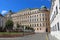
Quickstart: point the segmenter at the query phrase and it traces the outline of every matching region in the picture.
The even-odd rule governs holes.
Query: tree
[[[7,20],[5,26],[8,31],[11,31],[13,28],[13,21],[11,20]]]
[[[17,28],[21,27],[20,26],[17,22]]]
[[[0,27],[0,31],[1,33],[3,28],[1,27]]]
[[[32,30],[34,32],[35,31],[34,28],[31,27],[30,30]]]
[[[32,27],[28,26],[27,25],[25,29],[27,30],[31,30],[34,31],[34,29]]]

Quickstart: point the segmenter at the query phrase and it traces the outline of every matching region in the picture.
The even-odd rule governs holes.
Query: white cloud
[[[7,14],[8,11],[4,10],[2,10],[1,14],[4,14],[2,15]]]

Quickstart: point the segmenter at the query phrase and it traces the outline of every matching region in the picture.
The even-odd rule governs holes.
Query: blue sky
[[[2,14],[10,10],[14,11],[12,12],[17,12],[23,9],[30,8],[39,8],[43,5],[44,5],[48,8],[50,8],[51,4],[50,0],[0,0],[0,11]]]

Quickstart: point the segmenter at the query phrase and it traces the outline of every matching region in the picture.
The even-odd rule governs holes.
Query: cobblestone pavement
[[[22,37],[10,38],[0,38],[0,40],[46,40],[46,33],[38,33],[40,34],[35,34]]]

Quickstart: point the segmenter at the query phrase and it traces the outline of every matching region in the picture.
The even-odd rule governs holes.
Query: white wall
[[[55,37],[60,40],[60,30],[58,30],[57,22],[58,23],[59,21],[59,29],[60,27],[60,11],[59,7],[60,3],[59,5],[59,0],[56,0],[54,3],[56,4],[53,6],[53,10],[52,10],[50,18],[50,23],[52,19],[52,17],[54,13],[55,10],[56,12],[56,5],[58,8],[58,13],[50,25],[51,27],[52,30],[54,25],[54,28],[56,24],[56,26],[55,31],[51,31],[51,35]],[[54,15],[54,16],[55,16],[56,15]]]

